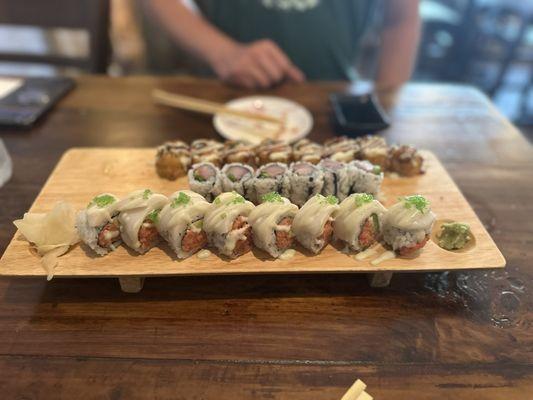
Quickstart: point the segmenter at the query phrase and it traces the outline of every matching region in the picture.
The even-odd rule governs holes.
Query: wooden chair
[[[21,1],[5,0],[0,0],[0,24],[5,24],[21,26],[29,26],[47,29],[58,28],[76,29],[86,31],[89,39],[88,54],[84,58],[78,57],[74,58],[60,55],[48,54],[0,53],[0,61],[46,64],[59,67],[73,67],[94,73],[105,73],[108,66],[110,55],[109,22],[110,18],[110,9],[109,0],[25,0]]]

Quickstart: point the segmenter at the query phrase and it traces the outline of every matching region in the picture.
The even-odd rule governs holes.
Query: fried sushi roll
[[[323,159],[317,166],[323,171],[324,182],[321,194],[325,196],[332,195],[336,196],[342,202],[350,192],[351,186],[351,182],[349,170],[346,164],[329,159]]]
[[[358,154],[359,156],[360,147],[356,140],[349,138],[345,136],[342,136],[327,140],[324,144],[323,158],[330,158],[335,161],[342,162],[349,162],[357,158]]]
[[[238,140],[224,142],[224,164],[235,163],[239,163],[249,165],[253,167],[257,166],[256,161],[256,156],[254,147],[246,141]]]
[[[140,254],[144,254],[157,244],[159,240],[159,234],[155,225],[160,211],[168,202],[168,198],[161,194],[154,193],[148,189],[135,191],[120,201],[117,207],[119,214],[118,218],[122,240],[129,247]]]
[[[174,180],[182,176],[185,176],[191,164],[191,157],[188,145],[181,141],[176,141],[172,142],[166,142],[157,148],[156,159],[156,170],[159,176],[170,180]]]
[[[196,193],[188,190],[184,190],[173,193],[169,198],[170,202],[163,207],[156,221],[156,227],[159,233],[169,244],[172,249],[180,259],[185,259],[202,249],[207,245],[207,236],[203,228],[204,215],[211,205],[203,197]]]
[[[386,170],[388,163],[388,147],[386,142],[384,138],[380,136],[372,135],[367,135],[356,139],[360,147],[360,150],[358,156],[360,159],[368,161],[375,165],[379,165],[382,169],[382,170]]]
[[[229,192],[234,191],[248,199],[248,192],[253,190],[252,186],[254,174],[253,168],[248,165],[244,165],[239,163],[231,163],[226,165],[222,168],[221,177],[222,188],[224,192]]]
[[[190,189],[204,197],[207,201],[211,201],[222,192],[222,182],[219,169],[211,163],[207,162],[199,163],[192,166],[188,173],[188,180]]]
[[[207,162],[211,163],[217,167],[221,167],[223,162],[223,155],[224,145],[217,141],[209,139],[197,139],[191,143],[190,149],[191,151],[192,164]]]
[[[117,210],[118,198],[112,194],[105,193],[93,198],[86,208],[78,213],[76,217],[76,226],[80,239],[94,251],[99,255],[103,256],[116,249],[120,244],[120,234],[119,225],[116,218],[117,214]]]
[[[249,222],[252,227],[253,239],[255,246],[265,251],[270,255],[275,258],[279,257],[283,252],[291,247],[293,243],[293,236],[291,232],[291,228],[294,217],[299,208],[287,199],[274,192],[263,196],[262,203],[253,209],[249,216]]]
[[[367,161],[355,160],[348,165],[351,186],[350,193],[368,193],[377,196],[379,193],[384,176],[381,170],[381,167],[374,165]]]
[[[293,159],[296,161],[301,161],[308,162],[314,164],[318,164],[322,158],[323,150],[323,146],[317,143],[311,141],[307,139],[302,139],[293,144]]]
[[[435,218],[435,214],[431,211],[429,201],[421,195],[412,195],[402,199],[388,210],[383,219],[383,239],[392,249],[400,255],[405,256],[412,255],[425,246],[429,238]]]
[[[217,249],[219,253],[231,258],[236,258],[246,253],[251,250],[252,242],[252,230],[248,220],[248,216],[255,206],[239,194],[234,192],[227,192],[220,195],[215,199],[205,214],[203,228],[207,234],[208,242],[211,246]]]
[[[385,207],[370,194],[361,193],[351,195],[341,202],[333,223],[334,233],[334,238],[343,242],[348,250],[360,252],[366,249],[378,241],[380,237],[383,216],[386,211]]]
[[[288,175],[289,195],[291,202],[299,206],[303,206],[308,199],[317,194],[321,193],[324,181],[322,170],[311,163],[299,161],[291,164]]]
[[[333,215],[338,209],[338,199],[334,196],[325,196],[318,194],[307,201],[304,205],[297,213],[293,221],[292,230],[299,243],[307,249],[317,254],[331,241],[333,230]]]
[[[265,139],[255,148],[256,156],[257,161],[258,165],[263,165],[274,162],[285,163],[289,164],[292,159],[292,147],[285,142],[281,140]]]
[[[289,190],[289,182],[288,169],[286,164],[278,163],[269,163],[256,170],[253,182],[253,191],[250,191],[250,196],[248,199],[257,203],[261,203],[261,198],[266,194],[272,192],[276,192],[288,198]]]
[[[405,145],[400,146],[394,146],[389,150],[388,159],[388,167],[389,171],[397,173],[402,176],[415,176],[424,173],[424,158],[419,153],[416,148]]]

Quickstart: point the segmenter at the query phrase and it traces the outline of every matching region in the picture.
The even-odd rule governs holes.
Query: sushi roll
[[[248,221],[248,216],[255,206],[239,194],[234,192],[227,192],[220,195],[215,199],[205,214],[203,227],[205,232],[207,233],[208,243],[219,251],[219,253],[231,258],[236,258],[246,253],[251,250],[252,242],[252,236],[251,227]]]
[[[374,165],[367,161],[355,160],[348,165],[351,184],[350,193],[368,193],[377,196],[379,193],[384,176],[381,170],[381,167]]]
[[[302,139],[293,144],[293,159],[296,161],[302,161],[309,162],[313,164],[318,164],[322,158],[323,148],[324,147],[319,144],[311,141],[307,139]]]
[[[303,207],[299,210],[294,218],[292,226],[293,233],[300,244],[317,255],[330,241],[333,231],[333,215],[338,209],[338,199],[334,196],[325,196],[317,194],[306,202]]]
[[[224,147],[224,164],[235,163],[239,163],[249,165],[253,167],[256,165],[256,157],[254,149],[252,145],[247,142],[240,140],[234,140],[225,142]]]
[[[323,158],[330,158],[335,161],[342,162],[349,162],[357,158],[358,154],[359,156],[360,147],[356,140],[349,138],[345,136],[337,137],[336,138],[330,139],[324,143],[324,147]]]
[[[389,171],[397,173],[402,176],[414,176],[425,173],[424,164],[424,159],[417,150],[416,148],[405,145],[400,146],[394,146],[389,150],[388,159],[388,167]]]
[[[207,201],[210,201],[222,192],[222,183],[220,171],[214,164],[207,162],[203,162],[192,166],[188,173],[189,186],[191,190],[206,198]]]
[[[260,203],[262,196],[271,192],[276,192],[288,198],[289,188],[289,181],[287,165],[280,163],[269,163],[256,170],[253,185],[253,191],[250,191],[248,199],[257,203]]]
[[[170,202],[163,207],[156,221],[155,225],[159,233],[169,244],[172,249],[180,259],[184,259],[192,255],[206,246],[207,242],[207,236],[203,228],[203,223],[204,215],[211,205],[203,197],[196,193],[188,190],[185,190],[176,192],[169,197]]]
[[[117,214],[117,210],[118,198],[112,194],[108,193],[104,193],[93,198],[86,208],[78,213],[76,217],[76,226],[80,239],[94,251],[99,255],[103,256],[116,249],[120,242],[120,232],[118,222],[116,218]]]
[[[135,191],[122,200],[116,205],[119,212],[118,219],[122,239],[124,243],[133,250],[141,254],[145,253],[157,244],[159,240],[159,235],[155,224],[157,221],[160,210],[168,203],[168,198],[161,194],[154,193],[149,189]]]
[[[156,170],[159,176],[170,180],[174,180],[178,178],[186,175],[191,163],[191,157],[188,145],[181,141],[176,141],[172,142],[167,142],[157,148],[156,159]]]
[[[405,256],[413,255],[420,249],[424,247],[429,238],[435,218],[435,214],[431,211],[429,201],[421,195],[413,195],[403,198],[389,209],[385,215],[383,221],[383,239],[392,249],[400,255]]]
[[[324,181],[322,170],[311,163],[299,161],[291,164],[288,176],[288,182],[290,190],[289,195],[290,200],[296,205],[301,206],[310,198],[315,195],[321,193]]]
[[[263,196],[261,204],[253,209],[249,216],[249,222],[252,227],[252,235],[255,246],[265,251],[275,258],[279,257],[283,252],[291,247],[293,243],[293,236],[291,232],[291,226],[295,215],[298,210],[297,206],[291,203],[288,199],[281,196],[278,193],[272,192]]]
[[[238,163],[231,163],[226,165],[222,168],[221,175],[222,188],[224,192],[229,192],[234,191],[246,198],[248,197],[248,192],[252,190],[252,185],[254,174],[254,170],[249,165],[245,165]]]
[[[360,159],[368,161],[375,165],[378,165],[384,170],[388,167],[388,152],[389,150],[386,142],[384,138],[380,136],[372,135],[367,135],[356,139],[360,147],[359,156]]]
[[[335,216],[335,220],[333,224],[334,232],[334,238],[343,242],[350,251],[363,251],[379,240],[383,216],[386,211],[385,207],[370,194],[361,193],[351,195],[341,202],[339,208]]]
[[[257,161],[258,165],[263,165],[274,162],[285,163],[290,163],[292,159],[292,147],[285,142],[281,140],[265,139],[255,148],[256,156]]]
[[[197,139],[191,143],[190,148],[191,152],[192,164],[207,162],[211,163],[217,167],[221,167],[223,162],[223,153],[224,145],[217,141],[209,139]]]
[[[350,191],[351,185],[349,170],[346,164],[329,159],[323,159],[317,166],[323,171],[324,182],[321,194],[325,196],[332,195],[336,196],[340,201],[344,200]]]

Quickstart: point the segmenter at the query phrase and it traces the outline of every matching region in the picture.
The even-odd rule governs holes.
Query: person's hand
[[[305,80],[304,74],[294,65],[280,48],[275,43],[270,40],[260,40],[247,45],[235,44],[222,52],[212,64],[212,67],[219,78],[228,83],[250,89],[267,88],[285,80],[297,82],[301,82]]]

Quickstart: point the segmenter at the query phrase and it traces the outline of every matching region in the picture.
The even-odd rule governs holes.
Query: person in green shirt
[[[359,43],[377,0],[195,0],[150,0],[150,9],[175,42],[188,52],[206,63],[221,80],[234,85],[249,88],[267,88],[284,81],[301,82],[307,80],[356,80],[355,62],[359,48]],[[418,0],[383,0],[383,28],[381,34],[381,45],[376,82],[378,89],[394,89],[409,79],[416,54],[420,32]]]

